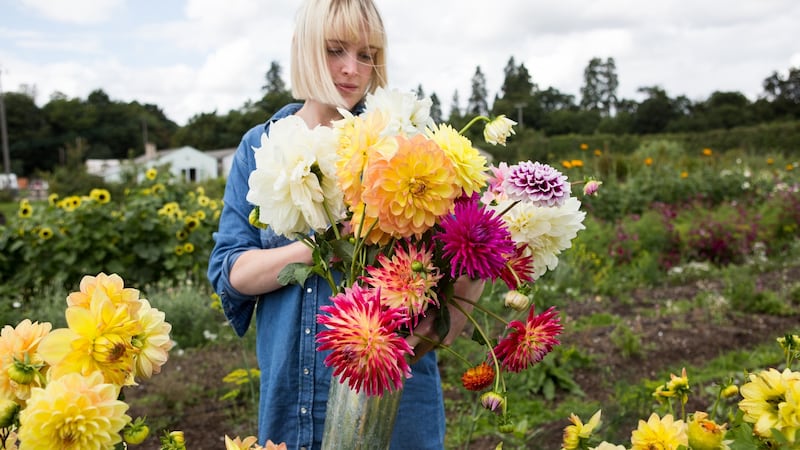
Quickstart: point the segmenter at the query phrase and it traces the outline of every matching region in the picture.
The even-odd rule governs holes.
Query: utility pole
[[[0,139],[2,143],[2,147],[4,170],[4,174],[10,174],[10,160],[8,139],[4,99],[4,94],[2,88],[2,68],[0,65]]]

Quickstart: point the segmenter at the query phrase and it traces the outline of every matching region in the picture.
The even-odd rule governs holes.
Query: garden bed
[[[586,395],[586,402],[614,403],[618,383],[628,380],[633,386],[643,379],[655,379],[666,371],[678,373],[684,365],[700,365],[727,352],[746,349],[772,342],[787,331],[797,333],[800,316],[745,313],[728,308],[720,309],[691,307],[676,311],[672,306],[678,301],[695,299],[705,294],[712,296],[723,289],[722,283],[714,280],[700,280],[682,284],[648,289],[642,288],[626,294],[624,301],[617,299],[589,299],[573,302],[561,309],[566,326],[561,345],[573,346],[593,359],[588,367],[573,370],[572,376]],[[248,425],[256,421],[245,405],[235,406],[230,403],[217,400],[223,393],[222,378],[232,370],[242,366],[239,344],[212,344],[182,353],[174,352],[161,374],[128,391],[127,398],[131,404],[131,416],[147,414],[149,422],[184,431],[188,448],[195,450],[224,448],[223,436],[255,434],[255,430],[248,430]],[[576,332],[569,325],[580,318],[605,311],[619,317],[638,338],[642,354],[627,355],[609,338],[615,325],[589,327]],[[800,278],[800,265],[759,274],[757,278],[758,289],[780,292],[782,287]],[[546,450],[560,448],[562,429],[570,423],[565,418],[539,427],[535,432],[537,444]],[[495,435],[473,440],[471,449],[494,449],[500,439]],[[157,448],[158,431],[154,433],[143,448]]]

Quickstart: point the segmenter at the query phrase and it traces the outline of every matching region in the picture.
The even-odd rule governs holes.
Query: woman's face
[[[345,101],[347,109],[352,109],[364,96],[373,74],[374,67],[373,62],[378,49],[369,45],[365,38],[357,42],[334,39],[328,39],[326,43],[327,63],[334,85]]]

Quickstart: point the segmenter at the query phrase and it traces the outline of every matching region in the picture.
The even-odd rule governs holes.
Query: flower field
[[[689,423],[694,411],[704,411],[715,425],[727,424],[729,448],[766,448],[766,442],[753,437],[754,413],[744,416],[737,407],[743,394],[721,397],[722,389],[735,385],[739,391],[756,375],[772,367],[781,373],[787,366],[787,351],[775,340],[800,333],[800,239],[800,182],[796,161],[783,154],[748,154],[735,150],[684,148],[672,142],[652,141],[630,154],[618,155],[576,143],[575,149],[548,162],[575,181],[592,175],[603,181],[596,195],[581,198],[586,227],[560,256],[558,266],[533,283],[532,299],[540,312],[555,304],[564,328],[558,347],[532,369],[510,380],[508,405],[511,422],[500,424],[493,413],[478,407],[477,395],[461,388],[464,364],[444,351],[439,352],[448,412],[448,448],[494,449],[502,440],[505,448],[591,448],[603,441],[635,449],[647,430],[632,436],[655,411],[666,429],[666,416]],[[6,222],[0,229],[0,316],[4,325],[14,327],[24,319],[52,323],[52,328],[67,327],[64,316],[67,294],[78,291],[82,276],[116,272],[166,317],[174,345],[161,372],[124,391],[130,417],[146,416],[151,432],[141,448],[154,448],[167,431],[183,430],[187,449],[225,448],[224,437],[255,435],[254,339],[251,332],[243,339],[235,338],[218,310],[204,274],[221,203],[219,185],[195,186],[178,182],[157,170],[128,185],[62,198],[55,194],[47,201],[24,200],[4,207]],[[503,282],[488,285],[480,303],[500,314],[507,289]],[[772,442],[792,441],[800,420],[770,423],[783,433],[769,434],[770,427],[758,430]],[[463,353],[472,352],[467,335],[453,347]],[[567,426],[572,434],[585,436],[563,441]],[[599,423],[589,420],[600,410]]]

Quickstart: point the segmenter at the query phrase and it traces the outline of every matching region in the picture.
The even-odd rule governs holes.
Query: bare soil
[[[719,293],[723,287],[722,283],[712,280],[702,280],[683,285],[635,290],[622,301],[611,299],[583,299],[561,309],[565,322],[598,312],[607,312],[623,318],[627,326],[639,337],[643,354],[638,356],[625,355],[609,338],[614,327],[597,327],[577,332],[566,329],[562,339],[562,345],[573,346],[594,357],[591,367],[575,370],[571,375],[586,394],[587,401],[613,402],[616,385],[621,381],[630,381],[632,385],[645,378],[652,379],[665,371],[679,371],[682,365],[699,365],[727,352],[749,348],[769,342],[788,332],[799,333],[800,315],[779,316],[760,314],[745,314],[724,309],[720,312],[692,309],[684,313],[666,312],[665,307],[670,301],[695,299],[702,292]],[[248,410],[243,406],[217,400],[224,392],[221,379],[233,369],[241,366],[241,358],[231,356],[241,350],[232,345],[214,345],[205,348],[172,354],[162,373],[128,391],[126,397],[131,405],[130,416],[147,415],[153,429],[183,430],[189,450],[224,449],[223,436],[227,434],[231,436],[255,434],[255,417],[241,417]],[[800,280],[800,265],[758,275],[757,287],[779,293],[782,287]],[[566,416],[563,420],[544,425],[537,430],[535,448],[547,450],[560,448],[562,430],[568,423]],[[497,438],[475,440],[469,448],[479,450],[496,448]],[[156,431],[140,448],[157,449],[160,431]]]

